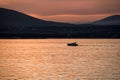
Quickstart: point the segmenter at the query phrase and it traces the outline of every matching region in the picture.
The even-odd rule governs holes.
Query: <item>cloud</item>
[[[106,17],[106,16],[110,16],[110,14],[94,15],[59,15],[45,16],[40,16],[39,14],[31,13],[33,14],[28,14],[28,15],[42,19],[50,21],[64,22],[71,23],[83,23],[94,22],[94,21],[102,19]]]

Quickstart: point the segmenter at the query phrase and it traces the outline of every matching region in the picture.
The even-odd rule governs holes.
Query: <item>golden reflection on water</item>
[[[69,39],[35,39],[37,40],[31,39],[10,39],[12,40],[6,39],[1,39],[0,42],[0,80],[119,80],[120,78],[120,40],[118,39]],[[71,42],[75,42],[75,41],[80,45],[77,47],[70,47],[66,45],[67,43]]]

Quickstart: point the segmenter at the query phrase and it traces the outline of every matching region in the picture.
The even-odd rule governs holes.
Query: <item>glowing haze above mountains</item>
[[[7,8],[19,11],[24,13],[41,19],[53,21],[62,22],[76,23],[78,22],[85,23],[95,21],[111,15],[120,14],[120,0],[0,0],[0,7]]]

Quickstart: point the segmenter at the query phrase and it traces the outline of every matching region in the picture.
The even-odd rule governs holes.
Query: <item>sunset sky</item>
[[[24,13],[41,19],[60,22],[79,23],[85,23],[90,22],[104,18],[104,17],[116,14],[120,14],[120,0],[0,0],[0,7],[12,9],[19,11]]]

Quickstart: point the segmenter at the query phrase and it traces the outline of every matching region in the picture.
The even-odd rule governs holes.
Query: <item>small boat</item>
[[[66,45],[71,46],[77,46],[79,45],[75,42],[73,43],[69,43]]]

